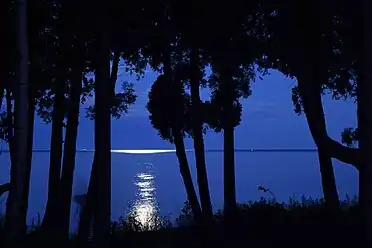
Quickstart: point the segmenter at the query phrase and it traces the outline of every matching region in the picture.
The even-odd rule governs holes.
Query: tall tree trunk
[[[84,205],[81,211],[80,216],[78,228],[78,240],[81,245],[82,245],[87,241],[90,231],[92,221],[93,217],[93,206],[95,201],[96,183],[97,175],[97,170],[96,155],[94,154],[89,184],[88,188],[88,192],[86,194],[86,200]]]
[[[234,126],[230,125],[224,129],[224,186],[224,212],[226,219],[232,219],[236,211],[236,201],[235,178],[235,170],[234,147]]]
[[[95,74],[95,109],[96,113],[95,120],[95,152],[97,168],[96,180],[97,193],[96,191],[97,200],[95,201],[94,218],[94,234],[95,240],[99,243],[103,242],[107,237],[109,235],[111,222],[110,218],[111,202],[111,115],[110,108],[112,97],[112,88],[110,84],[110,53],[109,34],[107,33],[106,16],[103,19],[99,24],[99,28],[101,35],[97,43],[98,47],[97,68]]]
[[[198,223],[202,220],[202,211],[194,188],[187,158],[185,148],[182,132],[181,133],[182,127],[185,123],[181,123],[177,120],[174,120],[172,128],[172,135],[174,139],[174,143],[176,148],[176,154],[179,162],[180,170],[181,175],[183,179],[187,195],[188,201],[191,207],[193,215],[194,220]],[[173,82],[173,73],[171,63],[171,48],[167,39],[164,43],[164,48],[162,52],[163,58],[163,70],[169,90],[173,90],[172,94],[177,95],[179,89],[182,89],[182,82]],[[183,113],[183,105],[183,101],[174,103],[176,106],[175,111],[180,111],[178,112]],[[176,117],[180,113],[174,113]],[[183,119],[179,118],[175,117],[178,119]]]
[[[174,131],[173,132],[174,142],[176,149],[176,153],[179,163],[181,176],[182,176],[186,191],[189,203],[190,204],[193,215],[193,217],[197,223],[201,221],[202,213],[200,205],[194,188],[187,158],[183,138],[180,132]]]
[[[205,159],[204,142],[203,138],[202,125],[203,125],[200,110],[201,105],[200,94],[200,79],[199,56],[199,51],[195,48],[191,50],[190,58],[191,74],[190,81],[191,91],[191,95],[192,127],[193,136],[195,153],[197,173],[197,179],[203,216],[207,222],[211,221],[213,217],[212,206],[209,191],[207,172]]]
[[[233,113],[234,109],[234,89],[235,85],[228,67],[224,66],[221,71],[221,89],[220,89],[223,95],[222,117],[222,122],[224,141],[224,209],[225,219],[229,221],[233,219],[236,211],[236,199],[235,176],[235,167],[234,134],[234,124],[235,122]]]
[[[359,200],[362,216],[363,231],[363,236],[365,247],[372,247],[372,166],[372,114],[371,110],[372,106],[372,62],[371,58],[372,54],[372,45],[371,47],[372,37],[371,33],[372,31],[372,5],[370,1],[365,0],[364,5],[365,12],[364,19],[364,55],[362,80],[358,84],[358,93],[357,98],[358,107],[357,111],[358,119],[358,131],[360,132],[359,147],[362,153],[364,164],[360,169],[359,180]]]
[[[28,168],[31,168],[32,162],[33,148],[34,130],[35,112],[35,99],[32,94],[30,94],[29,105],[29,110],[28,133]],[[30,170],[29,173],[31,172]]]
[[[26,233],[26,220],[28,205],[28,195],[27,188],[30,180],[28,170],[27,151],[28,141],[27,143],[28,133],[28,97],[29,93],[28,86],[28,78],[29,74],[28,69],[29,55],[27,40],[28,42],[27,29],[27,11],[26,0],[19,0],[17,8],[18,14],[17,37],[19,53],[18,76],[19,82],[15,102],[15,128],[14,135],[16,140],[15,145],[15,162],[11,167],[11,186],[8,197],[6,212],[6,217],[7,239],[9,247],[18,247],[21,241],[24,240],[24,236]]]
[[[331,157],[328,155],[323,151],[319,150],[318,153],[319,164],[320,164],[321,179],[324,197],[326,206],[329,210],[329,212],[335,214],[339,212],[340,210],[340,203],[334,173],[332,161]]]
[[[59,227],[59,212],[60,208],[59,203],[59,191],[61,172],[61,165],[63,140],[63,136],[64,106],[64,86],[63,82],[57,82],[55,94],[54,105],[52,116],[52,131],[51,138],[50,165],[49,169],[48,190],[48,198],[44,217],[42,222],[42,226],[43,230],[47,232],[46,235],[50,237],[50,232],[56,232],[57,227]]]
[[[32,91],[30,91],[29,100],[28,119],[28,126],[27,149],[27,178],[31,178],[32,157],[33,155],[33,145],[34,129],[35,109],[35,99],[33,96]],[[26,184],[27,187],[25,191],[24,197],[24,201],[28,201],[28,194],[29,190],[30,184]]]
[[[76,145],[78,131],[80,100],[82,85],[82,75],[81,70],[76,71],[78,72],[73,72],[76,74],[75,78],[72,83],[70,95],[70,104],[69,111],[67,115],[67,124],[65,137],[63,161],[62,174],[60,184],[60,204],[61,214],[60,212],[61,220],[61,232],[63,240],[67,240],[69,236],[70,216],[71,202],[74,171],[75,167]]]
[[[339,212],[340,205],[338,195],[334,174],[331,155],[323,143],[319,141],[319,136],[327,136],[327,131],[324,113],[321,98],[321,84],[327,82],[327,78],[323,75],[322,70],[319,66],[315,65],[312,71],[308,71],[303,76],[298,79],[298,83],[301,95],[301,99],[303,103],[304,111],[306,116],[310,131],[317,146],[319,151],[318,152],[324,197],[327,205],[329,208],[333,208],[333,212]]]

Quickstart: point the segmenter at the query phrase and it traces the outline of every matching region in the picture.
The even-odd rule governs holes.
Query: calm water
[[[112,155],[112,218],[116,219],[131,212],[135,212],[141,222],[145,222],[159,208],[162,215],[167,216],[173,219],[177,217],[186,199],[186,195],[175,154],[172,150],[113,150]],[[258,191],[257,187],[261,185],[270,189],[279,200],[286,200],[292,196],[301,197],[301,195],[316,197],[322,196],[316,150],[236,150],[236,182],[237,198],[239,202],[258,199],[263,196],[271,197]],[[48,181],[49,155],[48,151],[39,150],[34,152],[31,185],[30,191],[28,219],[30,221],[38,215],[43,215],[46,201]],[[206,152],[207,167],[212,201],[215,209],[221,208],[223,201],[223,152],[216,150],[211,150]],[[85,150],[77,152],[74,185],[74,194],[83,194],[87,191],[93,155],[92,151]],[[341,197],[345,197],[346,194],[353,195],[357,193],[357,173],[353,168],[338,161],[334,161],[338,189]],[[0,183],[8,182],[9,178],[9,156],[6,152],[0,156]],[[188,150],[188,157],[195,185],[196,187],[196,174],[194,153]],[[73,203],[71,220],[76,224],[77,216],[77,205]],[[0,199],[3,210],[5,205],[5,196]]]

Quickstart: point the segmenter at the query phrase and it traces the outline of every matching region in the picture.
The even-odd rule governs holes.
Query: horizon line
[[[238,148],[233,150],[236,152],[315,152],[319,150],[316,148],[266,148],[268,149],[262,148]],[[177,151],[174,149],[111,149],[111,153],[134,154],[147,154],[168,153],[173,153]],[[223,152],[223,149],[206,149],[203,151],[208,152]],[[95,150],[93,149],[79,149],[75,151],[78,152],[95,152]],[[33,152],[50,152],[50,149],[33,149]],[[2,149],[1,152],[9,153],[9,149]],[[194,149],[186,149],[186,152],[194,152]]]

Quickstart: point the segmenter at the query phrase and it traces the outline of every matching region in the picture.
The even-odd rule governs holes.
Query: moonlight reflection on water
[[[156,223],[155,223],[158,216],[158,210],[157,212],[158,206],[155,197],[156,193],[155,180],[156,177],[154,173],[151,169],[154,166],[150,163],[146,163],[146,168],[149,171],[145,172],[137,173],[134,179],[134,183],[137,187],[136,200],[131,210],[130,215],[134,216],[135,220],[137,221],[144,227],[150,228],[150,229],[155,227]]]

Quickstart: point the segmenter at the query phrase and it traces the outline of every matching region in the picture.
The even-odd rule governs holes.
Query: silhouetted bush
[[[200,226],[195,225],[190,206],[186,201],[178,217],[173,224],[168,218],[161,217],[158,210],[146,223],[142,223],[138,218],[135,211],[128,215],[112,223],[112,243],[127,247],[144,247],[148,246],[155,247],[191,247],[204,246],[207,242],[216,246],[232,247],[241,244],[263,247],[283,246],[290,247],[313,247],[326,245],[341,247],[358,247],[359,233],[357,197],[351,198],[347,196],[345,200],[341,202],[341,210],[336,220],[330,218],[330,212],[326,209],[324,200],[302,197],[298,200],[290,198],[288,202],[279,202],[275,198],[269,199],[261,198],[260,200],[239,204],[231,236],[227,237],[225,231],[223,211],[219,210],[215,214],[214,225],[202,228],[207,228],[208,235],[200,235]],[[40,216],[38,216],[27,229],[30,234],[39,231],[40,223]],[[0,215],[0,238],[4,240],[4,218]],[[76,235],[71,235],[71,245],[73,245]]]

